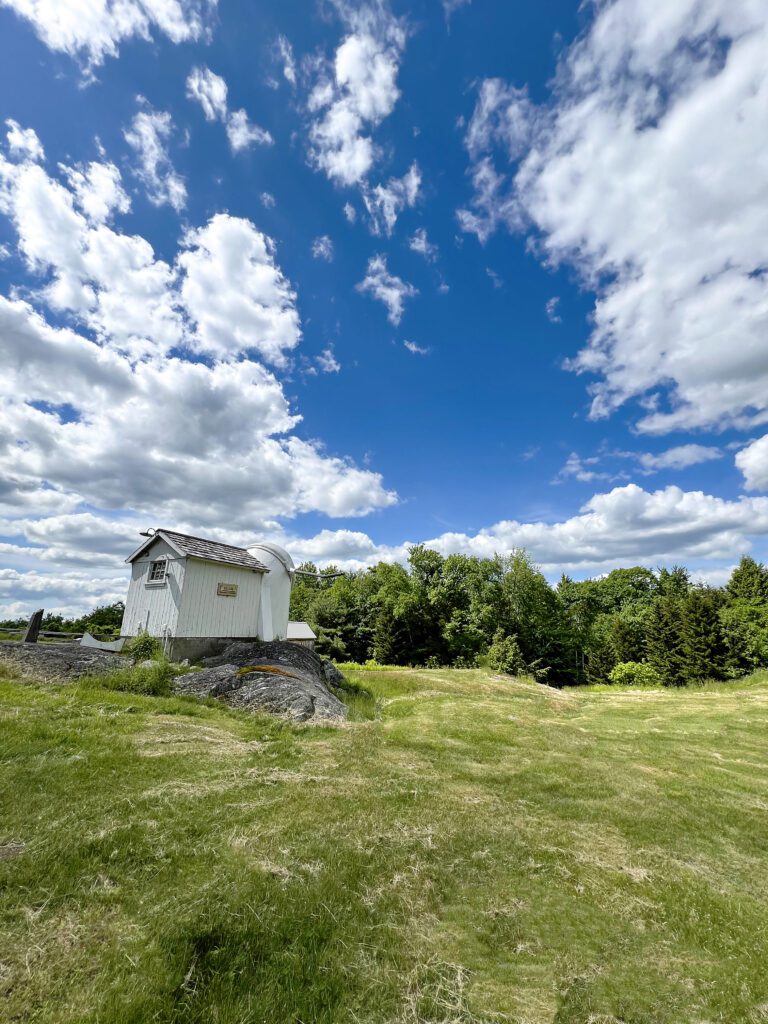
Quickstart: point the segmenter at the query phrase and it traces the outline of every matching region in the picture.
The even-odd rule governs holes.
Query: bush
[[[495,634],[491,645],[488,651],[488,664],[491,669],[514,676],[526,674],[527,669],[517,639],[514,635],[505,636],[500,628]]]
[[[479,657],[476,655],[460,655],[455,658],[453,664],[453,668],[464,669],[474,669],[479,667]]]
[[[148,668],[130,667],[120,668],[106,675],[85,677],[80,681],[80,685],[89,688],[93,687],[151,696],[169,696],[172,692],[172,682],[174,674],[168,661],[158,660],[155,664]]]
[[[618,663],[610,672],[608,678],[612,684],[627,686],[660,686],[662,681],[655,669],[650,665],[644,662],[634,662],[630,661]]]
[[[142,632],[126,644],[124,648],[125,652],[131,657],[134,663],[145,660],[156,659],[159,655],[161,651],[161,643],[159,639],[146,632]]]

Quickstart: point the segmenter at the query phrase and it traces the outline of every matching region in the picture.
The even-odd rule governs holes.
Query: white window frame
[[[166,583],[168,572],[168,562],[167,558],[164,557],[149,561],[149,567],[147,576],[146,585],[151,586],[162,586]],[[157,567],[162,566],[162,576],[153,578]]]

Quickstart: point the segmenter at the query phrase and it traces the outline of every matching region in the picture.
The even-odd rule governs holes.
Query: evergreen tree
[[[732,677],[737,677],[764,667],[768,667],[768,605],[758,604],[742,600],[728,602],[719,612],[726,649],[726,673]]]
[[[689,592],[691,585],[689,572],[684,567],[676,565],[670,570],[663,568],[659,571],[658,584],[658,593],[662,596],[678,599],[683,599]]]
[[[768,571],[764,565],[747,556],[743,556],[739,564],[734,570],[728,583],[726,589],[728,596],[731,600],[737,600],[746,601],[753,604],[763,604],[768,603]]]
[[[723,679],[725,674],[726,650],[720,619],[718,614],[720,602],[717,592],[703,588],[694,588],[683,602],[681,624],[683,669],[684,682],[700,683],[710,679]]]
[[[614,646],[612,634],[613,616],[608,614],[601,614],[594,621],[585,645],[585,654],[584,665],[586,682],[593,685],[607,683],[611,672],[618,662]]]
[[[646,659],[666,686],[680,686],[685,684],[683,647],[681,602],[669,597],[660,597],[653,604],[650,611],[645,645]]]

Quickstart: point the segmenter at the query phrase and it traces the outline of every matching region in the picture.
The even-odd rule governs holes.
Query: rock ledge
[[[221,654],[203,661],[203,671],[177,677],[174,683],[174,693],[202,698],[214,697],[234,708],[252,711],[262,711],[287,717],[299,722],[343,720],[347,714],[347,708],[333,693],[329,687],[344,688],[344,678],[335,666],[321,659],[311,650],[289,642],[235,642],[226,647]]]
[[[24,674],[43,680],[69,680],[88,675],[105,674],[116,668],[123,667],[128,664],[124,658],[112,653],[81,647],[76,643],[23,643],[15,641],[0,641],[0,660],[8,661],[19,667]]]

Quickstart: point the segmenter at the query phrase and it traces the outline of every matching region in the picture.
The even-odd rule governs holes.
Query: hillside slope
[[[560,692],[475,671],[363,672],[356,678],[379,698],[375,718],[367,720],[364,700],[351,722],[339,727],[295,727],[188,700],[139,696],[92,687],[35,687],[10,678],[0,684],[0,880],[0,998],[8,1021],[122,1024],[130,1022],[475,1024],[479,1022],[758,1022],[768,1020],[768,825],[768,680],[688,692]]]

